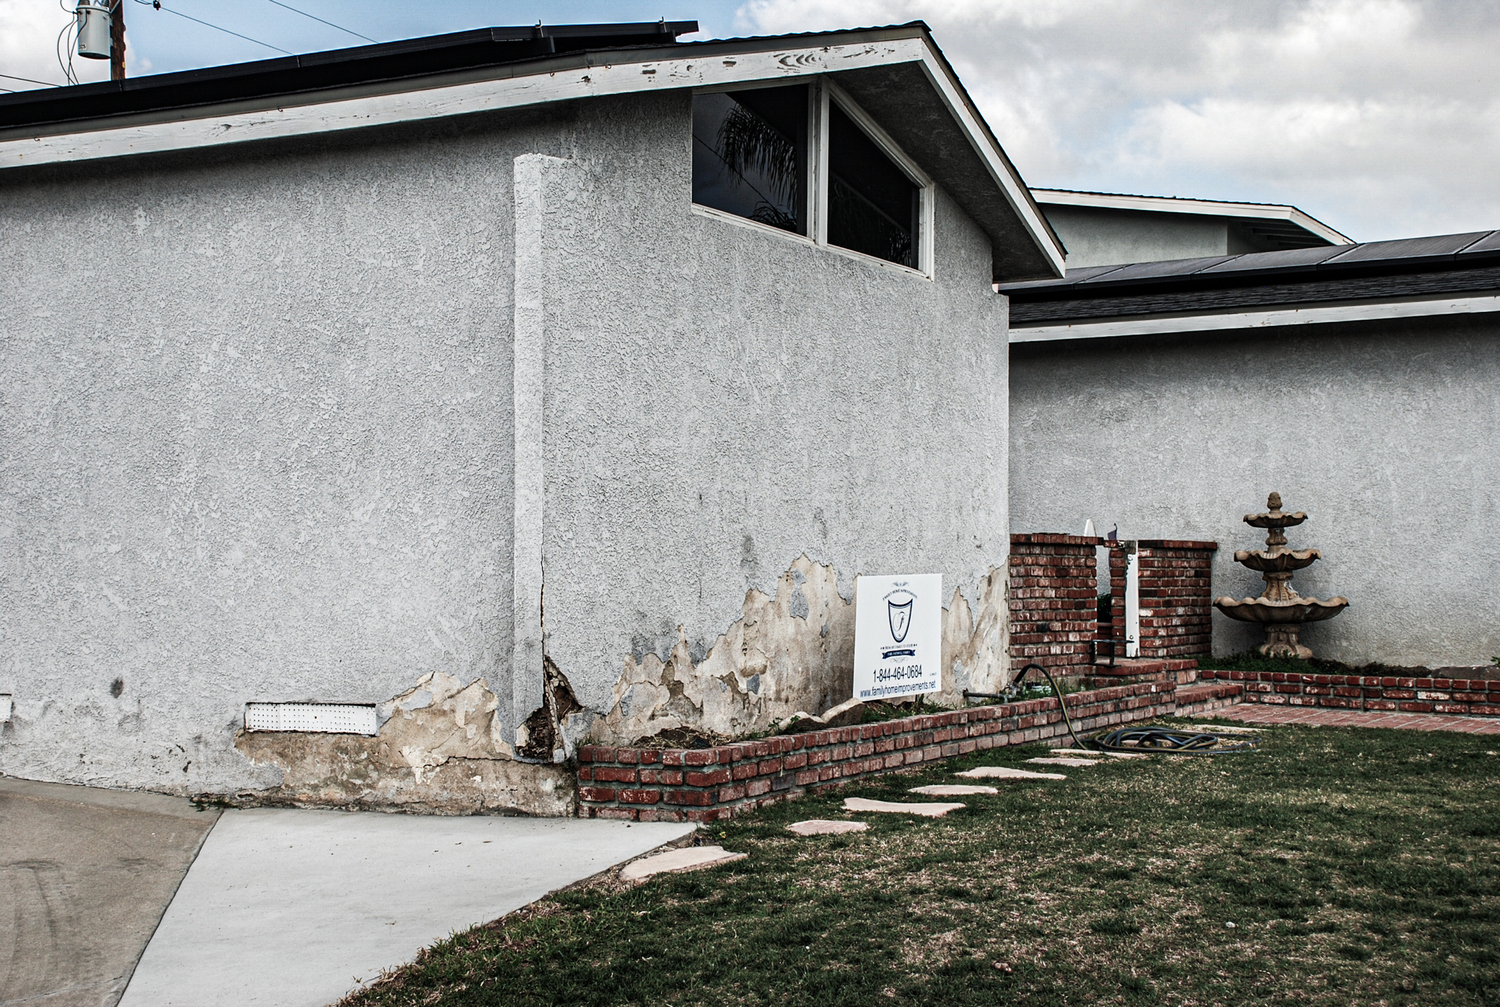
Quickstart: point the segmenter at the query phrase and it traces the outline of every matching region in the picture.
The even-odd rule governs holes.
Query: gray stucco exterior
[[[1277,247],[1257,238],[1240,222],[1221,216],[1124,210],[1052,204],[1043,206],[1048,220],[1066,247],[1068,269],[1104,265],[1184,259],[1268,250]]]
[[[1008,386],[1005,300],[991,291],[991,239],[939,189],[932,278],[692,209],[689,91],[567,102],[525,111],[48,170],[11,171],[0,178],[0,264],[6,313],[0,357],[0,691],[15,694],[15,717],[0,736],[0,773],[180,793],[258,794],[280,787],[293,800],[347,802],[389,786],[373,768],[352,785],[349,765],[396,765],[449,790],[412,799],[432,809],[566,809],[503,766],[528,739],[517,727],[542,706],[555,714],[559,755],[585,736],[609,738],[680,724],[716,732],[751,730],[793,709],[845,698],[856,573],[943,572],[949,598],[944,651],[950,688],[997,685],[1004,673]],[[382,738],[276,745],[236,734],[249,701],[381,703]],[[544,661],[578,705],[543,695]],[[506,793],[464,797],[469,773]]]
[[[1494,314],[1181,335],[1012,345],[1010,487],[1013,531],[1079,530],[1090,517],[1104,530],[1117,521],[1121,538],[1215,539],[1214,595],[1258,595],[1261,578],[1233,562],[1234,549],[1261,548],[1264,534],[1241,523],[1243,514],[1262,511],[1268,491],[1279,490],[1287,510],[1308,512],[1308,522],[1287,532],[1293,548],[1321,548],[1324,560],[1297,574],[1293,584],[1302,595],[1346,595],[1351,607],[1336,619],[1303,628],[1303,639],[1318,655],[1355,664],[1373,662],[1434,667],[1483,665],[1500,652],[1500,548],[1494,542],[1500,508],[1500,323]],[[1214,614],[1214,652],[1239,652],[1261,642],[1261,630]]]

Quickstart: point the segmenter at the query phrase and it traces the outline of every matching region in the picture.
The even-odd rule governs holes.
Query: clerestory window
[[[695,95],[693,111],[693,202],[799,234],[807,234],[805,187],[808,134],[808,87],[794,86]]]
[[[930,273],[932,183],[836,85],[821,79],[809,85],[702,92],[693,95],[693,202],[697,205],[810,238],[815,242]]]

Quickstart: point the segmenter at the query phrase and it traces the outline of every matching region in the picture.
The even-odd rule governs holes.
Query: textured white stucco
[[[0,771],[25,776],[176,791],[251,789],[276,783],[276,770],[251,766],[230,744],[246,700],[382,701],[432,671],[486,681],[509,706],[511,534],[511,153],[557,145],[558,126],[539,130],[523,120],[506,128],[480,121],[286,146],[243,147],[208,157],[181,156],[0,179],[0,301],[6,305],[0,356],[0,674],[16,695],[17,716],[0,741]]]
[[[1235,549],[1262,548],[1264,533],[1242,523],[1243,514],[1263,511],[1268,491],[1280,491],[1286,510],[1308,512],[1308,522],[1286,532],[1293,548],[1320,548],[1324,559],[1296,575],[1292,585],[1303,595],[1348,597],[1350,609],[1331,621],[1305,627],[1301,638],[1320,656],[1350,662],[1442,666],[1487,664],[1500,650],[1500,548],[1495,543],[1500,507],[1500,323],[1491,317],[1355,323],[1140,339],[1016,345],[1012,348],[1011,509],[1014,532],[1079,531],[1089,517],[1103,530],[1118,522],[1121,538],[1215,539],[1214,595],[1259,595],[1262,579],[1232,561]],[[1264,638],[1259,627],[1234,622],[1214,612],[1214,652],[1241,652]]]
[[[544,542],[546,648],[586,706],[603,711],[628,656],[668,658],[681,627],[696,661],[738,618],[749,589],[775,594],[778,581],[801,555],[833,567],[846,598],[858,573],[935,572],[973,603],[982,578],[1008,554],[1005,445],[1007,387],[1004,300],[991,292],[989,239],[939,190],[933,279],[690,210],[689,97],[678,94],[592,103],[580,116],[579,135],[612,137],[617,146],[581,152],[549,198],[545,423],[547,490]]]
[[[739,620],[751,589],[772,593],[800,556],[831,567],[846,598],[858,573],[942,572],[947,591],[1002,611],[953,619],[955,633],[978,623],[1003,653],[1003,605],[988,572],[1006,566],[1006,302],[991,291],[990,239],[939,190],[933,279],[691,211],[690,97],[681,91],[309,139],[134,159],[106,169],[11,172],[0,180],[0,390],[0,692],[14,692],[17,712],[0,739],[0,773],[178,792],[263,791],[281,782],[274,745],[257,739],[255,763],[233,746],[245,701],[388,702],[432,672],[493,691],[499,752],[540,700],[543,650],[583,703],[578,730],[607,708],[629,660],[670,651],[682,634],[698,657]],[[302,774],[357,801],[359,787],[340,765],[315,765]]]

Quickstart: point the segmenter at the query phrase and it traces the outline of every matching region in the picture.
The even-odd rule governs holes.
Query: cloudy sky
[[[525,0],[285,0],[162,0],[162,10],[140,0],[126,0],[130,72],[135,75],[361,44],[360,35],[383,41],[487,25],[697,18],[704,29],[696,38],[815,30],[925,20],[1028,182],[1034,186],[1293,203],[1360,241],[1500,227],[1500,0],[704,0],[536,2]],[[0,74],[60,82],[54,40],[69,19],[56,0],[0,0]],[[75,59],[81,80],[108,76],[100,63]],[[36,85],[0,77],[0,87],[22,90]]]

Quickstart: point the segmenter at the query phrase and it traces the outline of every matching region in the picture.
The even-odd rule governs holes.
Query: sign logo
[[[882,656],[887,659],[896,656],[915,656],[915,645],[902,647],[910,628],[915,597],[909,592],[904,590],[898,590],[886,596],[888,624],[890,629],[892,645],[882,648]]]

